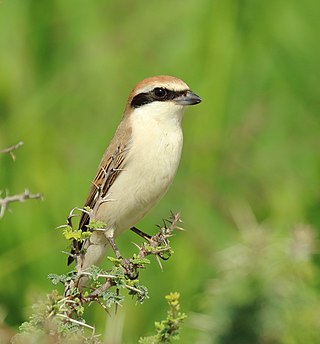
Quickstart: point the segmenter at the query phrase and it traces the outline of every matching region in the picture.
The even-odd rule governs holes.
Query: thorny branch
[[[21,147],[24,143],[23,141],[19,141],[18,143],[12,146],[5,148],[1,150],[0,149],[0,153],[9,153],[14,161],[16,158],[13,152],[17,149]]]
[[[159,231],[154,235],[149,238],[148,236],[144,236],[144,237],[148,244],[143,243],[141,247],[136,245],[139,249],[138,258],[144,258],[151,254],[155,255],[162,270],[162,267],[159,258],[166,260],[170,257],[165,258],[165,254],[170,252],[169,238],[172,237],[174,229],[184,230],[177,225],[181,222],[180,216],[180,212],[175,214],[171,212],[170,219],[163,220],[164,222],[163,226],[158,225]]]
[[[179,213],[175,214],[171,213],[170,219],[164,220],[163,226],[159,226],[158,232],[152,236],[144,233],[136,229],[136,233],[143,237],[145,241],[140,246],[134,243],[139,251],[130,259],[112,259],[114,266],[110,272],[93,267],[86,271],[77,272],[69,277],[64,275],[58,276],[53,274],[51,278],[54,284],[61,282],[65,285],[65,293],[66,307],[63,314],[71,318],[77,318],[78,309],[82,309],[86,305],[96,301],[104,309],[108,312],[108,298],[112,297],[116,298],[110,304],[119,304],[123,296],[119,295],[119,289],[124,288],[128,290],[130,295],[135,296],[142,303],[147,296],[147,289],[139,284],[138,275],[139,270],[145,268],[145,264],[148,264],[147,256],[154,254],[162,270],[160,259],[166,260],[171,256],[172,252],[170,245],[169,238],[173,236],[174,229],[183,229],[177,225],[181,222]],[[89,277],[88,284],[80,290],[77,287],[77,281],[83,276]],[[116,294],[110,290],[116,287]]]
[[[142,243],[141,247],[136,244],[134,245],[139,249],[139,253],[137,255],[138,258],[143,259],[152,254],[156,257],[161,269],[162,269],[162,265],[159,258],[164,259],[164,260],[168,259],[171,253],[171,249],[170,244],[168,239],[173,235],[172,233],[174,229],[182,229],[177,226],[180,221],[180,213],[174,214],[172,212],[170,220],[164,220],[164,227],[159,226],[159,231],[154,235],[149,238],[146,238],[147,242]],[[106,282],[97,290],[93,291],[88,297],[87,302],[95,299],[97,295],[115,285],[111,277],[106,278]],[[139,266],[132,266],[129,260],[125,259],[121,262],[125,274],[132,275],[132,270],[138,270]],[[169,254],[166,259],[165,254]]]
[[[32,199],[41,199],[41,201],[43,197],[42,194],[38,193],[36,194],[32,194],[26,189],[23,193],[15,195],[9,196],[8,194],[3,198],[0,197],[0,220],[4,215],[4,214],[7,209],[9,203],[18,202],[24,202],[25,200]],[[1,191],[0,194],[1,196]]]
[[[26,188],[23,193],[9,196],[8,192],[6,192],[6,196],[3,198],[1,198],[2,191],[0,189],[0,219],[4,216],[5,212],[8,208],[8,204],[10,203],[17,202],[24,202],[25,200],[32,199],[41,199],[42,201],[43,197],[40,193],[35,194],[31,194]],[[23,141],[19,141],[18,143],[9,147],[0,150],[0,154],[2,154],[9,153],[14,161],[15,161],[16,157],[14,153],[13,152],[22,146],[24,143]]]

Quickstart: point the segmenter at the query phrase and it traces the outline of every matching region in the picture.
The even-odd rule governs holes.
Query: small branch
[[[139,251],[130,259],[123,259],[121,255],[116,258],[109,257],[113,265],[113,269],[108,271],[93,267],[88,269],[88,271],[83,271],[79,268],[71,275],[63,275],[50,277],[55,284],[59,281],[65,284],[65,297],[74,302],[63,302],[66,309],[66,315],[71,319],[77,318],[82,318],[82,313],[78,313],[85,306],[93,302],[97,302],[106,312],[113,305],[118,306],[123,298],[119,291],[122,287],[129,291],[129,295],[135,296],[141,304],[148,298],[148,292],[147,288],[139,283],[138,276],[139,270],[145,268],[150,262],[146,257],[154,254],[162,270],[161,260],[168,260],[173,251],[170,246],[170,239],[173,235],[174,229],[183,229],[177,225],[181,222],[179,213],[175,214],[171,212],[170,218],[163,221],[163,225],[158,227],[158,231],[153,235],[146,234],[134,226],[132,230],[144,239],[144,242],[140,245],[135,244]],[[88,226],[88,230],[95,231],[105,231],[105,224],[92,220]],[[77,266],[81,268],[82,264],[81,258],[86,254],[79,251],[79,253],[74,255],[77,260]],[[69,217],[68,226],[72,226],[70,219],[76,214],[72,211]],[[76,209],[85,212],[91,217],[92,213],[86,209]],[[82,277],[86,277],[86,281],[79,282]],[[116,293],[109,289],[116,288]],[[80,239],[79,241],[88,239]]]
[[[92,292],[87,298],[88,300],[92,300],[96,298],[102,292],[110,288],[115,284],[111,279],[107,279],[105,283],[98,288],[92,291]]]
[[[11,196],[7,195],[3,198],[0,198],[0,220],[4,215],[4,214],[7,209],[9,203],[18,202],[24,202],[25,200],[32,199],[41,199],[42,201],[43,197],[42,194],[38,193],[36,194],[32,194],[26,189],[23,193]]]
[[[14,145],[7,148],[5,148],[1,150],[0,151],[1,154],[9,153],[14,161],[16,158],[13,152],[14,151],[21,147],[24,143],[23,141],[19,141],[18,143]]]
[[[144,293],[140,290],[134,287],[130,286],[126,284],[125,285],[126,288],[134,291],[138,293],[142,294]]]
[[[63,314],[59,314],[59,313],[55,315],[64,319],[69,322],[74,323],[74,324],[82,326],[92,330],[94,334],[95,331],[95,328],[94,327],[87,324],[83,322],[79,321],[78,321]]]
[[[99,278],[116,278],[116,276],[108,274],[97,274],[96,276]],[[79,277],[86,276],[92,276],[92,273],[83,271],[79,274]]]

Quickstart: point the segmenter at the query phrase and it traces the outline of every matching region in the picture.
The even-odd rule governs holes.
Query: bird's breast
[[[152,201],[153,197],[158,198],[158,195],[163,193],[167,190],[175,175],[179,164],[182,147],[182,132],[180,126],[174,128],[153,124],[141,128],[137,128],[133,131],[132,154],[128,163],[128,170],[131,168],[136,171],[135,174],[137,179],[136,186],[136,195],[142,203],[145,196],[145,202]]]
[[[174,126],[168,125],[160,125],[156,122],[150,121],[150,123],[137,123],[132,126],[132,139],[125,166],[110,189],[110,202],[104,203],[102,207],[98,213],[102,214],[102,220],[115,226],[118,234],[136,224],[160,199],[167,191],[176,173],[179,163],[181,154],[183,139],[180,123]]]

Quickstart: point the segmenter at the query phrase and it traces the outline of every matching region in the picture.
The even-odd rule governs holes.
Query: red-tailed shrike
[[[148,211],[158,202],[167,191],[174,178],[179,164],[183,142],[181,123],[184,110],[186,106],[197,104],[201,102],[201,98],[191,91],[186,83],[179,79],[171,76],[155,76],[139,82],[130,94],[120,123],[111,142],[103,156],[92,184],[85,205],[92,209],[92,214],[83,213],[78,228],[86,232],[90,217],[103,222],[107,225],[104,230],[94,231],[90,237],[83,243],[74,242],[73,254],[68,259],[69,265],[76,257],[78,273],[93,265],[98,265],[104,256],[111,239],[117,236],[134,225],[145,216]]]

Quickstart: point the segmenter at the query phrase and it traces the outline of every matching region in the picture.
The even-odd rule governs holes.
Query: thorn
[[[139,251],[143,248],[141,247],[137,244],[133,242],[130,242],[139,249]]]
[[[156,255],[156,258],[162,272],[163,272],[163,268],[162,264],[158,255]]]
[[[55,227],[55,229],[59,229],[68,227],[70,225],[65,224],[63,225],[62,225]]]
[[[61,251],[61,253],[65,254],[74,258],[76,258],[77,255],[70,253],[72,252]]]

